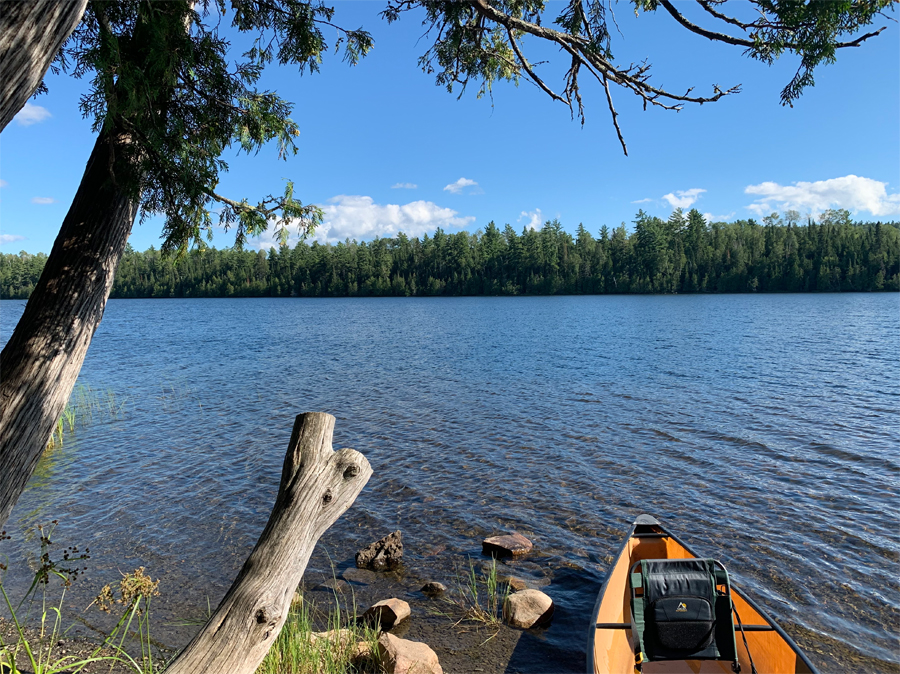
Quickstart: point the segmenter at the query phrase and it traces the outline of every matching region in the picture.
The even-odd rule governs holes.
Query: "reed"
[[[469,559],[467,570],[461,574],[458,569],[455,590],[444,599],[455,609],[450,616],[455,618],[457,625],[466,622],[479,623],[498,631],[503,622],[502,613],[503,604],[510,592],[510,586],[500,580],[496,559],[492,558],[490,565],[479,574],[476,570],[473,561]]]
[[[60,421],[63,422],[66,428],[70,433],[74,432],[76,420],[76,416],[75,409],[71,405],[67,405],[63,412],[63,414]]]
[[[63,418],[60,418],[54,427],[46,446],[46,450],[51,450],[63,445],[64,429]]]
[[[324,621],[325,632],[314,632],[317,613],[315,605],[303,600],[293,602],[286,623],[255,674],[345,674],[364,671],[375,672],[379,671],[371,660],[361,656],[358,644],[364,644],[369,653],[373,652],[378,638],[378,630],[358,620],[355,607],[342,609],[339,603],[329,611]]]
[[[51,450],[62,446],[65,436],[74,434],[77,427],[83,428],[95,422],[110,421],[121,419],[125,416],[128,400],[121,398],[110,388],[99,391],[86,384],[78,384],[73,390],[68,402],[47,443],[46,449]]]

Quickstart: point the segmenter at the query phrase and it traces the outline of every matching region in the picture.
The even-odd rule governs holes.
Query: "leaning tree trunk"
[[[38,87],[52,61],[62,45],[79,23],[87,5],[87,0],[3,0],[0,6],[0,132],[8,124]]]
[[[285,623],[294,591],[301,580],[310,556],[319,538],[353,502],[373,472],[365,456],[351,449],[332,450],[332,436],[335,418],[325,413],[307,413],[297,416],[284,462],[279,491],[270,518],[256,545],[233,584],[208,622],[181,653],[166,669],[166,674],[253,674],[265,656]]]
[[[4,525],[12,508],[24,489],[69,398],[93,335],[101,320],[119,261],[122,255],[138,209],[138,203],[115,185],[111,175],[117,147],[128,142],[126,134],[114,130],[100,132],[83,177],[40,278],[10,339],[0,355],[0,526]]]

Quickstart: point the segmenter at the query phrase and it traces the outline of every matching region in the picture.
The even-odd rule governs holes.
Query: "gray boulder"
[[[402,533],[398,530],[371,544],[357,553],[355,559],[357,568],[370,569],[376,571],[386,571],[396,568],[401,564],[403,554]]]
[[[444,593],[447,589],[445,585],[439,582],[434,581],[430,581],[421,588],[421,592],[427,596],[432,597],[437,597]]]

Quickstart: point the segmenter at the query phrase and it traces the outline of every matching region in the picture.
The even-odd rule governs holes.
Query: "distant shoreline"
[[[526,229],[519,234],[509,224],[502,230],[490,222],[484,231],[447,234],[438,229],[432,238],[377,238],[368,242],[347,241],[333,245],[314,242],[257,251],[207,248],[169,256],[152,247],[143,253],[127,247],[117,270],[111,296],[115,298],[457,296],[500,296],[717,294],[900,291],[900,226],[896,223],[852,223],[847,220],[802,225],[780,224],[769,218],[764,226],[752,220],[709,224],[694,210],[685,216],[678,210],[666,221],[639,212],[634,232],[603,227],[596,238],[581,225],[573,236],[557,221],[547,222],[540,230]],[[0,254],[0,299],[26,299],[38,282],[48,256]]]
[[[879,290],[813,291],[753,291],[737,292],[649,293],[632,292],[628,293],[567,293],[545,294],[534,293],[511,295],[462,294],[456,295],[353,295],[331,296],[271,296],[265,295],[197,296],[135,296],[123,297],[111,295],[108,300],[211,300],[232,299],[237,300],[260,299],[307,300],[349,299],[361,300],[378,299],[447,299],[470,298],[535,298],[558,297],[646,297],[742,296],[833,295],[878,295],[890,293],[897,294],[900,290],[886,288]],[[11,302],[18,301],[27,302],[29,298],[0,296],[0,301]]]

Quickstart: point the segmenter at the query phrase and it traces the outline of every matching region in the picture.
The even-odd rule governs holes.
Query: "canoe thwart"
[[[649,533],[636,533],[632,535],[632,538],[667,538],[670,536],[665,533],[660,533],[653,532]]]

